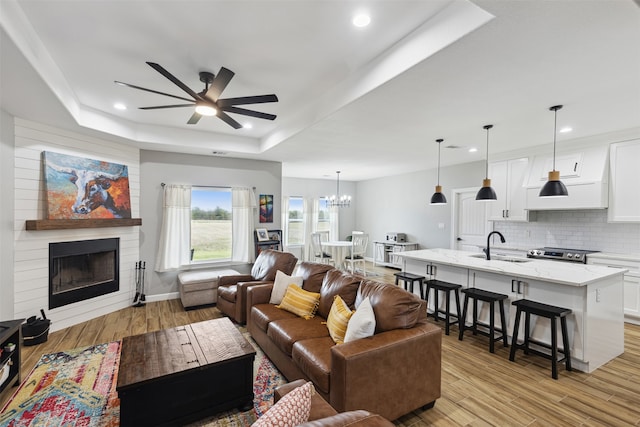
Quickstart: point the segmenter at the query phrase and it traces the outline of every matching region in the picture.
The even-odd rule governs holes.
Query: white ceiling
[[[559,141],[640,127],[640,8],[631,0],[421,0],[310,0],[152,1],[0,0],[1,39],[0,100],[2,109],[16,116],[116,139],[147,149],[210,155],[215,151],[225,152],[227,156],[282,161],[284,177],[333,178],[339,169],[343,180],[360,180],[436,167],[437,138],[445,138],[443,145],[465,147],[442,151],[443,166],[484,159],[486,134],[481,126],[492,123],[490,155],[551,143],[553,136],[553,115],[547,107],[564,104],[558,115],[558,126],[571,125],[573,132],[557,136]],[[205,87],[198,79],[198,71],[218,72],[222,65],[237,73],[225,90],[222,98],[276,93],[280,102],[245,107],[278,115],[274,122],[231,114],[239,123],[251,122],[254,128],[234,130],[216,117],[205,117],[196,125],[185,124],[192,113],[189,108],[143,111],[136,107],[181,103],[174,99],[113,84],[114,80],[187,97],[180,89],[144,62],[155,61],[197,92]],[[371,14],[372,24],[365,28],[354,28],[349,21],[360,9]],[[123,112],[113,109],[114,102],[124,102],[129,108]],[[478,147],[478,153],[468,154],[468,147]]]

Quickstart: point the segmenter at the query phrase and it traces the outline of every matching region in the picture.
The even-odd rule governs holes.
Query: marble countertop
[[[515,262],[493,259],[489,261],[483,258],[474,257],[478,253],[438,248],[403,252],[394,254],[403,258],[465,268],[516,277],[522,279],[528,279],[544,281],[573,286],[585,286],[603,279],[623,274],[626,269],[550,260],[526,259],[526,262]]]

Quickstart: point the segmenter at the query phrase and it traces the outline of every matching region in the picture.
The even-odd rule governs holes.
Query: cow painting
[[[45,178],[47,190],[47,197],[48,219],[113,218],[131,218],[131,210],[129,189],[128,166],[48,152],[44,152],[45,170]]]

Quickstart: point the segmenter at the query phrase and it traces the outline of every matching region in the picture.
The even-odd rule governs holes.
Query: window
[[[304,233],[303,210],[304,202],[302,197],[289,197],[288,223],[287,226],[287,240],[286,245],[290,246],[297,245],[304,245]]]
[[[330,231],[330,214],[329,209],[327,206],[327,197],[321,197],[319,203],[319,208],[317,222],[317,231]]]
[[[191,194],[191,261],[215,261],[230,260],[232,256],[232,194],[230,188],[201,187],[192,187]]]

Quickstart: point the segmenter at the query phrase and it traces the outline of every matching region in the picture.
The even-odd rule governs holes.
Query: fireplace
[[[49,309],[55,308],[114,292],[119,291],[119,238],[110,238],[91,240],[49,243]]]

